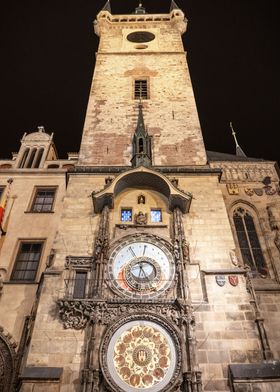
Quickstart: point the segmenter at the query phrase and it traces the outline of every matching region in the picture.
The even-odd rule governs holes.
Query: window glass
[[[32,243],[28,242],[22,242],[20,245],[19,252],[18,252],[13,272],[12,273],[11,280],[22,281],[33,281],[35,280],[38,267],[41,255],[43,242]]]
[[[121,221],[124,222],[128,222],[132,221],[132,209],[130,208],[122,208],[121,211]]]
[[[55,188],[51,189],[38,188],[36,191],[35,197],[33,203],[31,211],[34,212],[51,212],[53,208],[53,205],[55,193]]]
[[[249,265],[253,270],[257,270],[263,274],[267,271],[263,254],[258,237],[253,217],[249,213],[249,212],[242,208],[239,208],[234,211],[234,216],[233,218],[236,232],[240,249],[244,264]]]
[[[162,222],[162,214],[161,209],[151,209],[151,222]]]

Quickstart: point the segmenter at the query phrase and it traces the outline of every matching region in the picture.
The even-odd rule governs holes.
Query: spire
[[[103,11],[109,11],[107,12],[111,13],[111,9],[110,0],[107,0],[107,1],[102,10]]]
[[[145,137],[147,133],[145,129],[144,120],[143,112],[142,108],[142,104],[140,100],[139,105],[138,107],[139,109],[138,117],[137,126],[135,131],[135,135],[139,137],[139,136],[143,136]]]
[[[170,12],[174,10],[175,9],[180,9],[177,4],[176,4],[174,0],[171,0],[170,11]]]
[[[144,118],[142,108],[142,104],[140,100],[138,108],[139,108],[137,125],[135,131],[132,144],[133,146],[133,156],[131,160],[132,166],[138,166],[142,165],[148,167],[146,166],[151,166],[151,138],[148,134],[147,130],[145,129]]]
[[[233,135],[236,147],[236,155],[240,157],[246,157],[246,155],[243,151],[241,147],[239,145],[237,140],[236,133],[233,128],[232,123],[231,121],[230,123],[230,127],[232,131],[232,135]]]
[[[144,14],[146,13],[145,9],[142,5],[142,3],[140,0],[139,5],[136,9],[135,7],[135,14]]]

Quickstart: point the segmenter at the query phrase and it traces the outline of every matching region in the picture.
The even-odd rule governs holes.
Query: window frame
[[[162,223],[163,221],[163,219],[162,208],[151,208],[150,211],[150,222],[153,223],[157,224],[158,223]],[[161,219],[160,221],[153,221],[152,218],[152,211],[160,211],[160,215]]]
[[[139,101],[145,100],[149,100],[150,98],[150,82],[149,78],[145,77],[134,78],[133,83],[133,99]],[[136,83],[139,82],[145,82],[146,84],[146,95],[144,98],[141,93],[139,96],[136,96]]]
[[[40,214],[45,213],[53,213],[54,211],[54,207],[56,199],[57,191],[58,187],[56,186],[36,186],[33,192],[32,197],[28,210],[28,212],[37,214],[36,213]],[[41,210],[34,210],[34,206],[36,205],[36,199],[39,191],[43,192],[44,191],[53,191],[53,197],[51,207],[51,209],[47,211]],[[45,205],[49,205],[50,204],[41,203],[37,203],[37,204],[42,206],[43,208]]]
[[[249,204],[245,203],[239,203],[233,205],[231,209],[230,218],[232,230],[238,256],[240,260],[245,267],[246,263],[243,257],[237,232],[234,219],[234,216],[237,211],[238,214],[238,209],[241,208],[252,218],[254,226],[256,236],[259,243],[259,248],[262,254],[264,265],[263,264],[264,271],[260,271],[257,264],[255,260],[255,255],[252,259],[253,266],[249,265],[253,272],[261,275],[270,276],[270,261],[268,260],[267,253],[268,245],[266,242],[258,215],[254,208],[252,208]],[[243,217],[243,225],[245,225],[246,232],[245,234],[248,242],[248,238],[247,228]],[[249,243],[250,248],[249,250],[251,255],[253,254],[251,241]]]
[[[45,244],[46,239],[20,239],[18,242],[16,253],[14,259],[13,267],[11,272],[9,281],[12,283],[24,283],[22,284],[36,283],[38,274],[40,267],[43,255]],[[23,245],[27,245],[26,244],[34,245],[39,244],[41,244],[41,247],[37,261],[37,265],[36,269],[17,269],[18,263],[26,263],[33,262],[30,260],[23,260],[19,259],[20,255],[23,253],[22,250]],[[14,273],[15,275],[16,271],[24,271],[25,273],[28,271],[35,271],[34,276],[32,279],[14,278]],[[32,253],[29,250],[28,254]]]
[[[131,222],[132,224],[133,220],[133,208],[131,207],[121,207],[120,212],[120,222],[123,223],[129,223]],[[130,210],[131,212],[131,220],[122,220],[122,211],[124,210]]]
[[[89,271],[85,269],[81,269],[77,268],[76,270],[75,268],[75,275],[73,285],[72,294],[72,298],[78,300],[86,299],[88,298],[89,284],[89,280],[88,275]],[[81,288],[77,288],[77,285],[76,285],[79,280],[77,277],[78,274],[83,274],[85,277],[86,278],[82,280],[82,279],[79,281],[83,281],[83,286],[84,284],[83,291],[83,296],[76,296],[75,293],[76,289],[77,291]]]

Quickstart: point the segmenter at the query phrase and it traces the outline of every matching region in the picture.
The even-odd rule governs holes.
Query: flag
[[[7,187],[4,191],[1,198],[0,205],[0,232],[2,235],[6,234],[3,228],[3,223],[5,212],[6,207],[10,192],[11,185],[13,181],[13,179],[8,179],[7,182],[8,182],[8,186]]]

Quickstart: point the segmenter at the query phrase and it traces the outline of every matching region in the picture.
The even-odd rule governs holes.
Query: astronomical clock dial
[[[165,388],[173,376],[178,363],[177,352],[175,342],[167,330],[163,327],[155,322],[144,320],[135,320],[126,323],[116,330],[109,341],[106,353],[104,367],[112,383],[116,384],[121,390],[129,392],[138,391],[151,391],[155,392],[165,390]]]
[[[147,240],[135,241],[127,242],[117,247],[110,258],[109,267],[109,275],[111,282],[119,291],[128,296],[133,296],[137,295],[147,297],[158,295],[169,287],[172,282],[174,275],[174,266],[171,254],[167,248],[161,244],[156,244]]]

